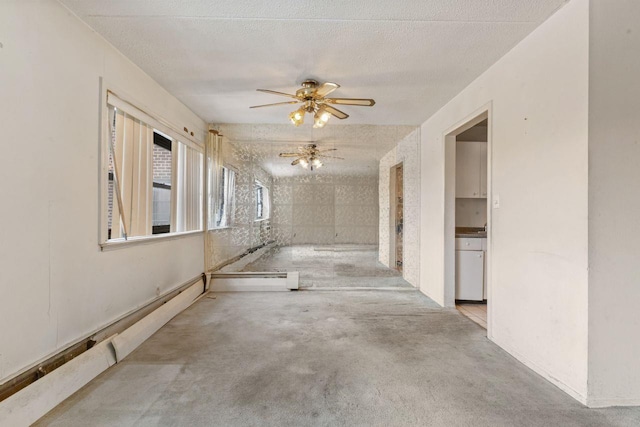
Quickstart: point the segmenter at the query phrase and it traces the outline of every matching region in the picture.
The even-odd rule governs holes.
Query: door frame
[[[487,251],[485,257],[485,267],[487,271],[487,335],[491,338],[493,316],[492,311],[492,253],[493,249],[492,224],[492,149],[493,145],[492,118],[492,103],[489,102],[453,126],[443,133],[444,147],[445,181],[444,190],[444,245],[443,249],[444,257],[444,297],[445,307],[455,307],[455,188],[456,166],[456,136],[462,133],[486,119],[487,123]]]
[[[403,202],[404,200],[405,185],[404,172],[404,161],[401,161],[390,167],[389,192],[389,249],[388,247],[389,256],[388,260],[390,268],[397,270],[396,247],[395,219],[396,215],[396,172],[397,168],[402,167],[403,180],[402,184]],[[404,269],[402,269],[403,278],[404,276]],[[404,244],[404,237],[403,239],[403,246]],[[404,246],[403,248],[403,255],[404,253]],[[403,204],[403,210],[404,208],[404,202]],[[404,217],[404,211],[403,213],[403,219]]]

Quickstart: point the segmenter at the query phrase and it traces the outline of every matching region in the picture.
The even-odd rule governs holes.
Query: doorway
[[[490,262],[491,214],[489,201],[491,197],[490,174],[491,130],[489,108],[462,122],[445,135],[445,297],[448,305],[456,307],[462,314],[489,331],[490,317]]]
[[[403,221],[404,217],[403,198],[404,194],[403,163],[399,163],[391,168],[390,175],[390,203],[391,211],[389,216],[390,224],[390,243],[389,251],[390,259],[390,266],[402,273],[403,271]]]

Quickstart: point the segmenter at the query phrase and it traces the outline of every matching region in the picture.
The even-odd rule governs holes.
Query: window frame
[[[111,138],[109,118],[109,104],[115,107],[114,102],[127,107],[122,109],[138,120],[151,127],[156,131],[171,138],[174,148],[179,142],[201,153],[204,160],[205,145],[193,136],[177,131],[178,127],[148,109],[141,103],[136,102],[132,97],[108,84],[101,77],[100,84],[100,152],[98,159],[99,182],[100,184],[98,193],[99,221],[98,243],[102,251],[110,249],[155,242],[161,240],[169,240],[205,233],[205,208],[204,199],[200,204],[200,229],[194,230],[137,236],[129,236],[122,238],[109,239],[108,233],[109,183],[109,163]],[[205,165],[203,160],[200,165],[200,188],[204,198],[205,190],[204,170]],[[172,214],[177,201],[174,195],[177,186],[172,181]],[[177,172],[176,154],[172,158],[172,175]],[[174,216],[173,215],[171,228],[173,229]]]

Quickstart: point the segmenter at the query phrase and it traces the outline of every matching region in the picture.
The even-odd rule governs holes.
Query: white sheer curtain
[[[203,154],[199,151],[189,147],[180,142],[177,142],[177,157],[176,192],[177,199],[175,217],[175,230],[171,231],[181,232],[198,230],[202,230],[203,176]]]
[[[207,226],[208,230],[230,227],[232,220],[234,199],[235,179],[235,171],[223,166],[222,153],[222,137],[212,132],[211,131],[207,144]]]
[[[111,238],[117,238],[150,235],[152,231],[152,167],[153,129],[146,124],[122,111],[109,106],[111,144],[110,148],[114,179],[114,192],[112,212]]]
[[[207,159],[207,229],[211,230],[218,227],[216,219],[216,203],[219,186],[220,175],[221,171],[221,149],[222,137],[211,132],[207,141],[206,153]]]
[[[230,227],[232,224],[233,207],[234,201],[235,177],[235,172],[227,167],[221,167],[218,176],[218,186],[217,195],[215,203],[215,217],[214,224],[215,228],[221,228]]]

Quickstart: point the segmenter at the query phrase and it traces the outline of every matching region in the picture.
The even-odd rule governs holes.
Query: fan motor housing
[[[309,79],[302,82],[302,88],[296,91],[296,96],[301,99],[309,100],[313,98],[313,95],[318,86],[319,85],[317,81],[312,79]]]

